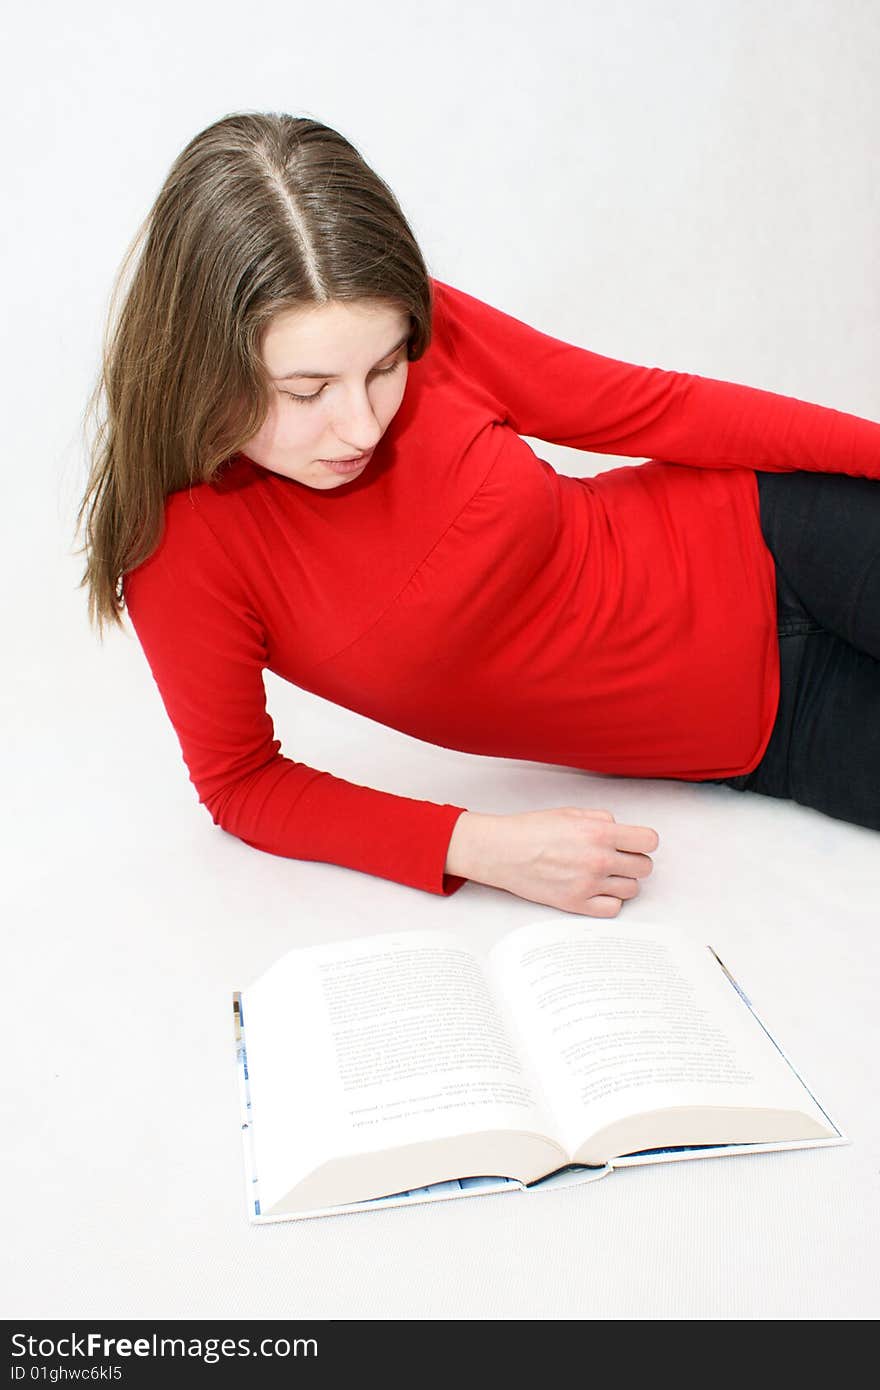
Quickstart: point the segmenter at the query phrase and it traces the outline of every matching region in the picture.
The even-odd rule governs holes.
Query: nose
[[[382,436],[383,428],[375,414],[365,390],[359,390],[350,394],[341,402],[333,420],[334,433],[347,454],[351,455],[369,452]]]

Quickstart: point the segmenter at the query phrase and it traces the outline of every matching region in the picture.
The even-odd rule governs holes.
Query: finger
[[[614,856],[610,871],[611,873],[632,878],[645,878],[653,871],[653,861],[648,854],[631,852],[617,852]]]
[[[659,845],[659,837],[656,831],[649,827],[619,824],[615,823],[612,834],[614,846],[620,850],[631,851],[653,852]]]
[[[607,820],[612,822],[616,819],[612,812],[602,809],[598,809],[576,808],[583,815]]]
[[[603,886],[607,887],[609,894],[622,899],[629,899],[637,896],[640,891],[639,882],[634,877],[610,875],[603,882]]]
[[[586,915],[601,917],[610,917],[617,916],[621,909],[621,902],[619,898],[606,895],[595,895],[588,899],[584,911]]]

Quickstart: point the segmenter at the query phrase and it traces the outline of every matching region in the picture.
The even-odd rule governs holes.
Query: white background
[[[739,381],[880,420],[880,186],[878,182],[880,7],[868,0],[712,0],[437,3],[152,3],[144,8],[91,3],[14,7],[2,47],[4,453],[2,523],[4,683],[2,874],[5,1014],[3,1311],[7,1317],[857,1318],[878,1314],[878,835],[801,807],[719,787],[595,777],[569,769],[458,754],[398,734],[267,676],[270,710],[286,753],[363,784],[488,812],[589,805],[660,832],[654,872],[624,917],[673,923],[719,950],[853,1146],[630,1170],[581,1189],[523,1197],[505,1195],[252,1229],[245,1224],[230,998],[290,946],[406,925],[446,927],[482,944],[544,910],[474,883],[447,900],[342,868],[263,855],[215,828],[188,781],[178,745],[131,627],[100,644],[89,628],[73,519],[87,479],[81,415],[95,378],[111,280],[174,157],[195,133],[231,110],[280,110],[317,117],[343,132],[396,191],[433,274],[558,336],[621,359]],[[540,452],[561,471],[589,474],[622,462],[543,444]]]

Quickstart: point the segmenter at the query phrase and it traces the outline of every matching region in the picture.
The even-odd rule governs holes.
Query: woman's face
[[[343,485],[369,468],[369,455],[401,405],[407,379],[406,341],[410,331],[410,315],[367,301],[345,304],[333,303],[314,308],[286,311],[271,320],[263,338],[262,356],[271,384],[271,402],[265,422],[241,450],[258,465],[315,489],[330,490]],[[358,455],[368,455],[344,469],[339,463]]]

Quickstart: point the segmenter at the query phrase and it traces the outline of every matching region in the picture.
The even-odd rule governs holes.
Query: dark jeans
[[[762,533],[775,561],[781,686],[779,706],[770,741],[758,766],[749,774],[713,780],[734,788],[792,800],[845,821],[880,830],[880,481],[839,474],[801,472],[757,473]]]

